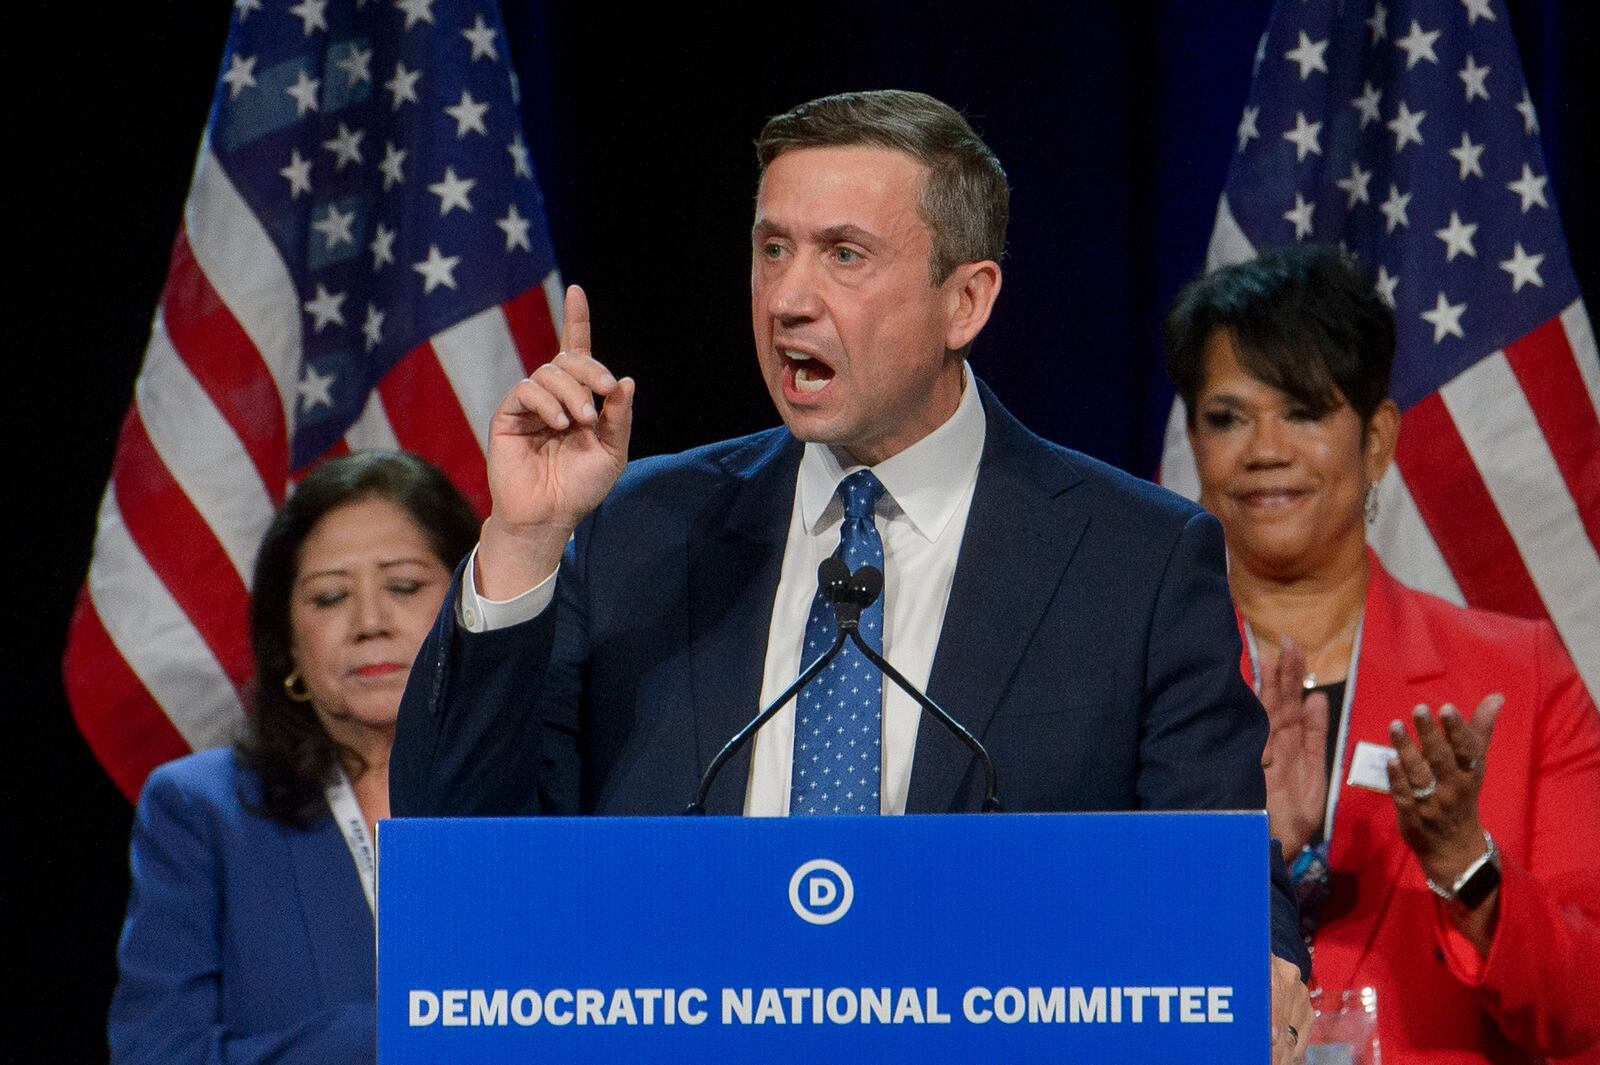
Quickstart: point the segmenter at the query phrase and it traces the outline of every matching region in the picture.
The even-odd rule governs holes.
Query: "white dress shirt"
[[[956,412],[931,434],[872,469],[885,490],[874,517],[885,548],[884,655],[915,687],[927,688],[976,482],[986,431],[985,417],[969,369],[964,369],[963,393]],[[808,662],[800,661],[806,625],[817,586],[817,566],[838,547],[843,509],[835,494],[839,481],[860,467],[843,450],[807,443],[801,459],[786,546],[770,624],[759,705],[750,707],[751,716],[785,690]],[[755,736],[745,804],[746,815],[781,816],[789,812],[795,708],[792,699]],[[904,813],[922,709],[885,677],[880,795],[881,813]],[[469,631],[482,632],[530,620],[546,609],[554,597],[555,572],[538,585],[511,600],[493,601],[478,594],[471,580],[464,581],[456,620]],[[475,549],[466,573],[475,573]]]

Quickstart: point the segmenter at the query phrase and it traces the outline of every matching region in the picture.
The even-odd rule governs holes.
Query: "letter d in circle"
[[[842,918],[850,909],[854,898],[853,882],[847,871],[839,864],[827,859],[813,859],[802,864],[791,877],[788,890],[790,904],[797,916],[809,923],[819,925],[831,924]]]

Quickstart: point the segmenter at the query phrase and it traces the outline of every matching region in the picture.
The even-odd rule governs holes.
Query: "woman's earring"
[[[1378,487],[1376,483],[1371,483],[1368,488],[1366,495],[1364,507],[1365,520],[1368,525],[1375,523],[1379,510]]]
[[[311,694],[297,668],[284,678],[282,683],[285,692],[290,699],[296,702],[310,702]]]

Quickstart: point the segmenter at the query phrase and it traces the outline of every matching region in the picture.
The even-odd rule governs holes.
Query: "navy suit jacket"
[[[260,796],[258,779],[227,750],[210,750],[167,764],[151,774],[139,802],[131,845],[132,891],[118,952],[119,978],[109,1013],[109,1042],[114,1065],[261,1062],[333,1065],[376,1060],[373,918],[347,846],[327,813],[303,830],[252,811]]]
[[[454,591],[418,655],[403,705],[390,769],[394,815],[676,813],[692,798],[706,763],[757,711],[768,635],[803,445],[782,428],[672,456],[635,461],[568,547],[551,610],[522,625],[475,635],[456,626]],[[983,740],[996,762],[1001,799],[1008,811],[1093,811],[1262,808],[1266,792],[1259,761],[1267,730],[1265,714],[1237,670],[1241,647],[1226,580],[1220,525],[1191,502],[1029,433],[980,385],[987,422],[986,443],[927,692]],[[919,728],[907,812],[977,811],[983,775],[967,749],[933,721]],[[1274,945],[1280,955],[1306,964],[1280,863],[1275,860]],[[748,748],[728,764],[707,799],[710,812],[740,812],[749,769]]]

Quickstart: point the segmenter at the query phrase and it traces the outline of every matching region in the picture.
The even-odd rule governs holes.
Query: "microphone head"
[[[882,572],[875,567],[865,564],[854,573],[851,582],[852,599],[863,609],[871,605],[879,596],[883,590],[884,578]]]
[[[845,562],[837,556],[831,555],[822,561],[818,568],[818,585],[825,599],[830,603],[837,604],[844,600],[851,589],[851,574]]]

